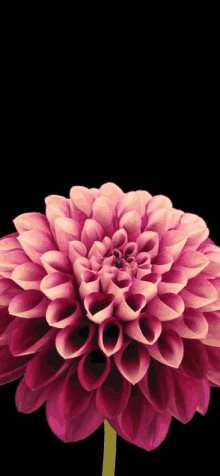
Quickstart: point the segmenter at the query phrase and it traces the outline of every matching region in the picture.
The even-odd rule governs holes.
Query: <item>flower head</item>
[[[13,220],[17,231],[0,239],[0,386],[22,377],[16,391],[16,406],[19,412],[31,413],[46,402],[46,418],[51,429],[63,442],[72,442],[84,439],[96,430],[106,419],[122,438],[149,451],[159,446],[166,436],[173,416],[185,424],[191,420],[196,411],[205,416],[210,400],[210,386],[220,386],[220,248],[208,237],[209,231],[204,220],[198,216],[174,208],[170,199],[164,195],[153,196],[142,190],[125,193],[114,183],[105,183],[98,189],[73,186],[68,199],[57,195],[47,196],[45,215],[38,213],[24,213]]]

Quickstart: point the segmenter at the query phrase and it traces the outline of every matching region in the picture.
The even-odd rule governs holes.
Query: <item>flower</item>
[[[210,400],[210,387],[220,387],[220,248],[208,237],[209,231],[204,220],[198,216],[174,208],[170,199],[162,195],[152,196],[146,191],[141,190],[124,193],[115,183],[105,183],[98,189],[72,186],[69,199],[56,195],[50,195],[45,199],[46,209],[45,215],[36,212],[19,215],[13,221],[17,231],[0,239],[0,386],[23,376],[17,387],[15,401],[18,412],[31,413],[45,403],[47,422],[53,433],[64,442],[74,442],[84,439],[94,432],[106,419],[122,438],[148,451],[157,448],[167,435],[173,417],[185,424],[192,419],[196,411],[205,416]]]

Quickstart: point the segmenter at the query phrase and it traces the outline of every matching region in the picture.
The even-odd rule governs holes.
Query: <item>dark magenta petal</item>
[[[169,368],[163,364],[151,358],[149,367],[147,372],[143,379],[138,383],[144,395],[150,402],[157,412],[161,412],[165,411],[168,405],[170,399],[173,392],[173,386],[172,377]]]
[[[94,391],[87,392],[82,386],[79,381],[77,372],[75,367],[72,368],[70,368],[65,381],[64,398],[64,413],[65,417],[69,419],[77,416],[83,412],[89,405]]]
[[[35,390],[40,388],[46,385],[59,376],[71,364],[71,360],[64,360],[59,354],[56,349],[54,345],[34,356],[27,366],[25,374],[25,380],[27,384],[30,389]]]
[[[141,421],[141,412],[140,410],[143,397],[144,398],[142,393],[137,384],[131,387],[130,395],[126,407],[120,415],[119,418],[119,422],[121,426],[126,433],[132,440],[136,438]]]
[[[65,403],[64,396],[66,375],[63,375],[58,381],[54,388],[50,393],[46,403],[46,416],[49,427],[58,438],[65,442],[75,442],[86,438],[96,430],[104,421],[104,415],[97,409],[95,401],[95,393],[92,397],[90,403],[84,411],[77,416],[68,419],[65,415]]]
[[[28,355],[16,357],[13,356],[10,351],[8,345],[0,347],[0,385],[3,385],[11,381],[15,380],[19,378],[23,375],[28,364],[32,356]]]
[[[108,375],[106,379],[102,384],[97,390],[96,397],[96,403],[99,410],[108,418],[114,418],[118,414],[122,412],[126,406],[130,393],[131,388],[131,384],[121,375],[116,366],[114,366]]]
[[[101,350],[97,348],[83,355],[80,360],[78,368],[78,374],[79,380],[82,386],[88,391],[92,390],[100,386],[106,378],[109,372],[110,368],[110,360]]]
[[[175,369],[171,369],[171,372],[174,385],[174,391],[171,398],[169,403],[168,408],[172,415],[183,423],[186,423],[190,421],[194,415],[197,407],[200,401],[199,391],[200,389],[199,385],[199,381],[197,381],[192,377],[185,375],[181,374],[179,370]]]
[[[193,347],[190,339],[182,339],[184,346],[184,355],[180,365],[179,370],[186,375],[195,379],[202,379],[207,376],[208,368],[208,356],[206,350],[206,346],[197,340],[193,340]]]
[[[28,414],[33,412],[40,408],[47,399],[52,387],[53,382],[49,384],[44,387],[34,391],[30,389],[27,385],[24,376],[18,386],[16,390],[15,397],[15,401],[16,407],[19,412]]]
[[[97,346],[94,341],[94,337],[96,333],[96,326],[87,322],[82,322],[81,320],[77,319],[74,323],[66,327],[59,331],[56,337],[55,342],[56,347],[59,353],[64,359],[68,359],[77,357],[88,352]]]
[[[113,317],[108,319],[107,319],[100,324],[99,329],[99,339],[98,337],[99,346],[104,353],[108,356],[109,356],[116,352],[121,348],[123,341],[123,331],[121,323],[115,318]]]
[[[27,290],[20,292],[10,302],[8,310],[10,314],[16,316],[26,318],[30,318],[41,317],[45,314],[47,307],[49,303],[49,299],[39,290],[30,289],[32,290]]]
[[[141,343],[131,340],[125,342],[119,351],[114,355],[114,359],[117,366],[121,374],[130,382],[134,385],[141,380],[146,373],[148,369],[150,361],[150,357],[149,352],[145,345]]]
[[[50,327],[45,320],[45,318],[36,318],[32,319],[27,319],[21,320],[17,322],[17,326],[12,332],[10,336],[9,345],[10,352],[15,356],[22,355],[32,354],[41,350],[44,345],[49,341],[54,334],[55,330]]]

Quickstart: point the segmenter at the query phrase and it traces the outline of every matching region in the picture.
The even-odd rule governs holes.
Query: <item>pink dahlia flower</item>
[[[32,413],[46,402],[46,418],[53,433],[64,442],[73,442],[84,439],[96,430],[106,419],[114,430],[124,439],[149,451],[159,446],[166,436],[173,416],[185,424],[191,420],[196,411],[205,416],[210,401],[210,387],[220,387],[220,249],[208,237],[209,231],[203,219],[196,215],[173,208],[171,200],[164,195],[153,196],[142,190],[125,193],[114,183],[105,183],[98,189],[72,186],[69,199],[55,195],[46,197],[46,213],[25,213],[14,219],[15,232],[0,239],[0,386],[24,376],[16,389],[16,406],[19,412]]]

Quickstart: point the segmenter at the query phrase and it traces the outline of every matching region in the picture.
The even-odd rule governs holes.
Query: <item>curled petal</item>
[[[93,324],[87,323],[83,323],[79,320],[77,320],[71,324],[60,330],[56,336],[55,344],[57,349],[59,353],[64,359],[68,359],[78,357],[84,354],[89,352],[94,346],[93,338],[96,332],[96,328]]]
[[[208,330],[207,334],[204,339],[199,338],[203,344],[209,345],[217,347],[220,347],[220,313],[210,312],[206,312],[203,314],[208,326]]]
[[[60,218],[56,218],[54,223],[55,229],[56,240],[60,251],[62,251],[68,253],[69,249],[69,242],[70,242],[74,240],[79,240],[80,236],[80,227],[77,221],[67,217],[58,217]]]
[[[112,239],[113,248],[120,250],[127,244],[128,240],[128,235],[125,229],[123,228],[122,228],[118,230],[113,234]]]
[[[132,293],[128,291],[124,293],[122,301],[120,303],[117,308],[115,314],[117,318],[118,316],[120,320],[124,321],[128,321],[136,319],[139,315],[141,311],[141,310],[145,305],[147,301],[145,297],[141,294],[132,294]]]
[[[0,272],[3,277],[7,278],[11,278],[12,274],[12,273],[16,267],[24,263],[29,263],[31,262],[25,252],[21,249],[12,249],[14,250],[10,250],[0,251]]]
[[[73,265],[75,261],[75,260],[80,257],[85,257],[87,254],[87,248],[81,241],[75,240],[69,242],[69,257]]]
[[[93,255],[90,260],[91,266],[92,266],[92,270],[95,272],[97,272],[101,269],[102,265],[102,257],[98,255],[96,256]]]
[[[115,184],[110,182],[107,182],[100,187],[100,196],[106,196],[110,201],[113,206],[114,207],[115,207],[117,203],[120,196],[124,195],[123,191]]]
[[[60,375],[73,363],[69,360],[64,360],[59,354],[54,346],[50,346],[43,351],[37,354],[32,359],[28,364],[26,369],[25,376],[25,381],[28,387],[33,390],[36,390],[43,387],[48,384],[54,380]]]
[[[173,330],[162,330],[162,331],[157,341],[152,345],[148,346],[149,354],[155,359],[162,363],[171,367],[178,368],[183,358],[184,348],[182,340],[178,333]]]
[[[21,291],[21,290],[20,286],[19,286],[10,279],[4,278],[0,280],[0,306],[8,306],[13,298],[17,296]]]
[[[175,263],[173,267],[173,270],[179,271],[187,277],[187,279],[190,279],[198,275],[203,269],[207,267],[207,265],[209,262],[208,258],[203,254],[197,251],[191,250],[187,250],[189,251],[184,252]]]
[[[119,226],[120,228],[124,228],[127,233],[129,242],[130,241],[136,241],[136,240],[139,235],[141,231],[141,218],[138,212],[134,211],[130,211],[123,215],[119,222]]]
[[[103,415],[107,418],[114,418],[124,410],[127,404],[130,395],[131,389],[131,385],[121,374],[116,366],[114,366],[109,373],[107,377],[103,383],[97,390],[96,395],[96,403],[97,407]]]
[[[101,225],[106,234],[107,234],[112,237],[113,229],[113,208],[110,201],[107,197],[103,196],[99,196],[94,202],[92,208],[92,219],[93,219]]]
[[[148,202],[146,206],[146,210],[147,214],[154,212],[161,209],[168,209],[172,208],[172,204],[171,200],[167,197],[162,195],[155,195],[157,196],[153,196]]]
[[[145,229],[146,232],[148,230],[156,232],[160,235],[164,234],[168,229],[169,227],[169,214],[168,209],[163,208],[154,211],[149,214],[148,217],[147,225]]]
[[[74,288],[70,277],[64,273],[60,272],[54,272],[50,274],[46,276],[45,276],[41,282],[40,287],[41,291],[51,300],[53,300],[59,298],[73,298],[73,300],[76,296],[76,293]]]
[[[81,186],[73,186],[70,190],[70,197],[75,206],[88,217],[91,215],[92,211],[92,206],[95,199],[95,197],[93,193],[91,193],[89,189],[85,187]]]
[[[45,253],[41,256],[41,261],[47,273],[58,272],[66,273],[67,274],[71,274],[72,272],[72,264],[69,258],[63,252],[54,250],[52,250]]]
[[[189,422],[193,417],[199,404],[200,400],[199,390],[200,390],[199,382],[195,380],[190,376],[184,375],[175,369],[171,370],[174,388],[174,392],[172,393],[168,408],[170,412],[174,417],[180,421],[185,424]]]
[[[218,247],[216,247],[215,251],[208,251],[204,253],[204,256],[210,261],[204,269],[204,273],[208,273],[207,274],[215,277],[219,277],[220,275],[220,248]]]
[[[147,265],[144,264],[143,266],[139,266],[137,270],[136,277],[136,279],[140,279],[139,280],[146,276],[146,275],[151,273],[152,267],[152,265],[150,264],[145,264]]]
[[[188,238],[187,234],[181,231],[177,230],[168,230],[162,237],[160,241],[160,252],[163,251],[163,252],[172,256],[175,262],[178,258],[183,248],[186,243]]]
[[[19,233],[13,233],[8,235],[7,235],[2,238],[0,238],[0,253],[7,251],[22,249],[21,245],[20,244],[17,239],[17,238],[19,235]]]
[[[40,260],[41,256],[47,251],[57,249],[57,246],[51,235],[42,230],[37,229],[24,232],[19,235],[18,240],[25,252],[31,260],[36,262],[38,264],[42,264]]]
[[[74,272],[74,274],[79,287],[80,286],[82,279],[81,275],[83,271],[87,271],[89,269],[91,270],[92,267],[90,261],[85,257],[80,257],[75,259],[73,266]]]
[[[40,291],[32,289],[30,290],[25,290],[16,295],[11,301],[8,308],[9,314],[20,317],[25,318],[31,318],[40,317],[44,316],[49,302],[48,298]]]
[[[151,262],[152,266],[152,272],[155,273],[162,274],[169,271],[173,263],[173,258],[171,255],[161,252],[161,253],[153,258]]]
[[[146,313],[141,313],[138,318],[132,321],[125,325],[124,330],[127,335],[131,338],[135,340],[144,344],[152,345],[156,342],[160,335],[162,331],[162,326],[161,322],[157,317],[151,316]]]
[[[187,278],[185,275],[178,271],[171,269],[170,271],[166,272],[161,276],[161,280],[158,284],[158,293],[160,294],[172,292],[171,293],[177,294],[186,286],[187,282]]]
[[[152,196],[147,192],[139,190],[140,191],[132,191],[125,194],[119,198],[116,211],[117,211],[117,215],[119,218],[126,213],[134,210],[138,212],[141,217],[145,214],[145,210],[146,204]]]
[[[132,280],[130,279],[118,280],[118,276],[117,278],[116,276],[111,278],[110,279],[107,290],[108,293],[112,293],[114,296],[114,305],[118,306],[123,299],[124,294],[128,291],[132,284]]]
[[[123,253],[124,257],[128,258],[130,256],[136,256],[138,251],[138,247],[136,242],[129,242],[124,246],[123,251]]]
[[[140,279],[137,279],[133,277],[132,284],[130,291],[131,292],[135,294],[142,294],[147,300],[147,302],[149,302],[156,296],[158,284],[161,279],[160,275],[156,273],[149,273],[145,275]]]
[[[30,289],[36,289],[40,290],[40,284],[46,273],[43,267],[36,263],[34,263],[30,261],[27,262],[22,264],[16,267],[12,273],[11,278],[14,282],[16,282],[19,286],[25,290]]]
[[[102,322],[106,319],[112,316],[114,304],[114,298],[113,294],[109,294],[96,292],[94,292],[85,297],[84,301],[84,305],[86,309],[88,318],[96,323],[100,324]]]
[[[78,369],[78,374],[79,380],[82,386],[88,391],[92,390],[98,387],[103,383],[107,376],[110,370],[110,358],[105,355],[100,349],[96,348],[85,354],[81,358],[79,362]]]
[[[33,212],[31,213],[24,213],[16,217],[13,221],[14,225],[18,232],[20,234],[26,231],[31,230],[40,229],[50,234],[50,228],[48,220],[43,214],[37,212]]]
[[[44,318],[25,319],[20,321],[20,318],[17,318],[17,325],[10,335],[9,344],[9,348],[12,355],[17,356],[32,354],[37,352],[42,349],[43,346],[47,344],[54,335],[55,330],[50,328]]]
[[[92,219],[87,219],[84,224],[82,231],[81,237],[81,241],[84,243],[87,248],[87,250],[90,250],[91,246],[93,245],[94,241],[100,241],[103,239],[104,235],[104,231],[102,227],[96,220]]]
[[[179,221],[175,228],[186,233],[187,233],[188,236],[187,245],[196,245],[197,247],[208,237],[209,231],[205,222],[202,218],[194,214],[188,213],[183,213],[181,216]]]
[[[85,296],[93,292],[99,292],[100,290],[100,283],[99,285],[100,278],[98,274],[90,270],[88,270],[83,272],[81,276],[82,280],[79,289],[79,293],[82,300],[84,300]]]
[[[95,241],[90,249],[89,254],[88,252],[88,257],[89,259],[93,256],[99,255],[101,257],[105,255],[106,251],[106,247],[103,243],[99,241]]]
[[[113,266],[111,267],[107,265],[105,265],[100,269],[99,273],[101,286],[102,288],[102,292],[105,293],[107,292],[111,279],[111,278],[115,278],[117,275],[117,268]]]
[[[108,319],[107,319],[100,324],[99,329],[99,335],[98,340],[99,346],[104,353],[108,356],[109,356],[115,353],[121,348],[123,341],[123,331],[121,323],[116,319],[116,318],[112,317]]]
[[[177,227],[179,223],[180,218],[184,213],[183,211],[178,209],[172,208],[170,208],[169,211],[169,228],[173,228],[171,229],[177,228]]]
[[[130,382],[134,385],[140,381],[146,373],[149,366],[150,360],[150,356],[148,350],[144,344],[130,340],[123,344],[121,348],[118,352],[114,354],[114,359],[117,366],[121,374]]]
[[[179,367],[180,372],[187,376],[192,377],[197,380],[202,380],[200,379],[206,378],[208,370],[208,355],[206,349],[206,345],[202,344],[199,340],[194,340],[193,345],[189,339],[183,338],[184,350],[184,355],[181,363]]]
[[[171,293],[165,293],[161,295],[154,297],[147,307],[147,312],[153,315],[162,321],[166,321],[170,320],[175,319],[183,313],[185,307],[182,298],[178,295]]]
[[[155,257],[157,255],[159,247],[159,236],[157,232],[151,231],[145,231],[139,235],[137,239],[138,251],[140,252],[144,252],[148,253],[151,257],[151,259]]]
[[[167,321],[163,323],[163,328],[168,329],[175,330],[180,337],[191,339],[202,339],[206,337],[208,330],[208,324],[204,314],[197,309],[189,308],[185,308],[185,309],[182,315],[171,321]]]
[[[49,303],[46,312],[46,319],[49,325],[58,328],[63,328],[71,324],[77,320],[82,317],[82,310],[78,302],[72,299],[64,298],[57,298]]]
[[[138,384],[145,397],[150,402],[154,409],[158,412],[164,412],[167,408],[172,395],[174,390],[173,387],[173,383],[171,373],[171,369],[165,365],[159,362],[153,358],[151,358],[149,367],[147,372],[142,379]]]
[[[202,276],[199,275],[189,280],[186,287],[180,291],[179,296],[181,296],[184,301],[186,307],[192,307],[196,309],[200,308],[215,301],[218,297],[217,292],[215,288],[211,283],[211,282],[206,279]]]

